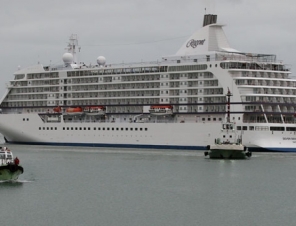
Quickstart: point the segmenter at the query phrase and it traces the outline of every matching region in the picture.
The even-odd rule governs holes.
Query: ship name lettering
[[[195,48],[199,45],[203,45],[205,41],[205,39],[203,40],[196,40],[192,39],[189,41],[188,42],[186,46],[187,48],[191,46],[193,48]]]
[[[283,140],[296,140],[296,138],[294,137],[283,137]]]

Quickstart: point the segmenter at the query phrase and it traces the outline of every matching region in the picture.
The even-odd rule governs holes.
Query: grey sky
[[[218,22],[227,25],[224,29],[231,47],[244,52],[267,53],[276,53],[279,59],[295,68],[296,36],[295,22],[296,18],[295,10],[296,6],[295,0],[215,0],[151,0],[147,1],[139,0],[86,0],[82,1],[66,0],[61,1],[53,0],[49,1],[33,0],[16,1],[0,0],[1,5],[0,12],[0,45],[1,49],[0,54],[1,69],[0,80],[1,96],[4,92],[5,83],[12,79],[12,75],[19,64],[22,68],[35,64],[39,61],[44,65],[51,63],[62,63],[62,56],[69,37],[72,33],[78,34],[81,47],[80,61],[87,63],[94,63],[99,55],[105,56],[108,64],[125,62],[152,61],[159,59],[163,56],[175,54],[182,44],[193,32],[201,27],[205,12],[218,15]]]

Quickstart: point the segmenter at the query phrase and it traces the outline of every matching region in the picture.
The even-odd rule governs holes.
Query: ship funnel
[[[207,15],[204,15],[203,27],[207,26],[208,25],[217,23],[217,15],[209,14],[205,14]]]

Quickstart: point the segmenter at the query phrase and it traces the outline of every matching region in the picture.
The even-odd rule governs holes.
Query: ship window
[[[286,130],[289,131],[296,131],[296,127],[286,127]]]
[[[273,131],[285,131],[285,127],[270,127],[270,130]]]
[[[76,128],[75,126],[75,130],[78,130],[77,126]]]
[[[86,127],[84,127],[84,130],[86,130]]]
[[[27,121],[29,121],[29,118],[27,118]]]
[[[67,127],[67,130],[69,130],[69,127]],[[48,128],[47,127],[47,129],[48,129]]]
[[[90,130],[90,127],[88,127],[88,130]]]
[[[126,131],[128,131],[128,128],[126,128]]]
[[[55,130],[57,130],[57,127],[55,127]]]
[[[43,130],[45,130],[45,127],[43,127]]]
[[[146,131],[149,129],[145,128],[145,132]]]
[[[109,130],[109,127],[106,129]]]
[[[82,127],[80,127],[79,130],[82,130]]]
[[[63,130],[65,130],[65,127],[63,127]]]
[[[130,128],[131,131],[133,131],[133,128]]]
[[[223,135],[223,138],[225,138],[225,135]]]
[[[73,127],[71,127],[71,130],[73,130]]]
[[[247,130],[247,126],[243,126],[243,130]]]
[[[139,130],[137,129],[139,128],[135,128],[135,131]]]
[[[211,121],[211,118],[208,118],[208,121]]]
[[[120,128],[116,128],[117,132],[119,129]]]
[[[39,127],[39,130],[41,130],[41,127]]]
[[[51,127],[51,130],[53,130],[53,127]]]
[[[104,126],[102,129],[103,130],[105,130]]]
[[[98,126],[98,130],[101,130],[100,126],[99,128]]]
[[[216,118],[213,118],[213,121],[216,121]]]
[[[249,126],[249,130],[254,130],[254,126]]]
[[[122,131],[125,129],[121,128]]]
[[[114,130],[114,128],[111,129]]]
[[[94,127],[93,130],[96,130],[96,127]]]
[[[219,121],[222,121],[222,118],[219,118]]]
[[[237,126],[237,130],[241,130],[241,126]]]
[[[205,121],[205,118],[202,118],[202,121]]]

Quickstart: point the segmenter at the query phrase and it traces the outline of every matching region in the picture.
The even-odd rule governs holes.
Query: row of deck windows
[[[270,128],[267,126],[249,126],[249,130],[254,131],[252,130],[261,131],[270,131],[268,130],[273,131],[296,131],[296,127],[270,127]],[[248,127],[246,126],[237,126],[237,130],[248,130]]]
[[[108,128],[102,127],[92,127],[94,128],[88,127],[63,127],[63,130],[92,130],[90,129],[97,130],[110,130],[115,131],[113,130],[120,131],[148,131],[148,128],[124,128],[122,127],[120,128],[116,127],[118,128],[111,127],[113,128],[106,127]],[[57,127],[39,127],[39,130],[57,130]]]

